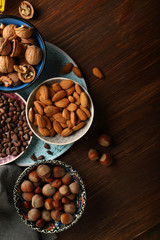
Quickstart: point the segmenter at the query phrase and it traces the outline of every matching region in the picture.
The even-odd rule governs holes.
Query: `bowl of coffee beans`
[[[11,162],[15,160],[25,152],[31,141],[32,137],[32,132],[29,127],[26,120],[25,111],[26,103],[25,101],[19,94],[15,93],[1,93],[0,96],[0,165],[3,165]]]

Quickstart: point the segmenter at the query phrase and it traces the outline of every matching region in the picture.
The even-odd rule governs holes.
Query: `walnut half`
[[[25,65],[14,66],[15,71],[19,72],[18,73],[18,77],[22,82],[27,83],[28,83],[34,80],[36,74],[35,70],[32,66],[28,64],[23,64]]]
[[[32,5],[27,1],[23,1],[23,3],[22,1],[19,7],[19,12],[21,16],[25,19],[31,19],[33,17],[34,13],[34,9]]]

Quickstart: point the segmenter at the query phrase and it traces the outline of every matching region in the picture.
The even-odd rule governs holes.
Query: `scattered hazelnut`
[[[94,149],[90,149],[88,153],[88,156],[89,160],[94,161],[98,160],[99,159],[99,155],[97,151]]]
[[[54,208],[53,203],[53,199],[51,198],[47,198],[45,201],[44,205],[46,210],[52,210]]]
[[[41,228],[43,228],[45,224],[45,221],[42,219],[38,219],[36,222],[36,227]]]
[[[60,221],[61,215],[62,213],[60,211],[56,210],[52,210],[51,212],[51,216],[53,220],[58,221]]]
[[[52,187],[58,188],[62,185],[62,181],[59,179],[55,179],[52,183]]]
[[[64,225],[71,223],[73,220],[73,216],[71,214],[63,213],[61,216],[61,220],[62,224],[66,224]]]
[[[69,190],[70,188],[71,193],[76,194],[78,194],[80,191],[80,187],[79,183],[75,182],[71,183],[69,186]]]
[[[34,13],[34,9],[32,5],[27,1],[23,1],[19,6],[19,13],[21,16],[22,17],[25,19],[29,19],[33,18]]]
[[[47,222],[51,221],[52,220],[51,213],[50,211],[44,209],[43,211],[42,209],[41,215],[42,219]]]
[[[42,189],[43,196],[44,195],[50,197],[51,196],[56,192],[56,188],[54,187],[52,187],[52,185],[48,183],[49,184],[45,184]]]
[[[32,221],[36,221],[41,215],[40,210],[32,208],[28,213],[28,219]]]
[[[73,203],[64,204],[64,210],[66,213],[73,214],[76,212],[76,207],[74,203],[72,202]]]
[[[33,193],[32,192],[28,193],[27,192],[23,192],[22,195],[23,199],[27,201],[32,201],[33,195]]]
[[[33,196],[32,201],[32,206],[35,208],[39,208],[43,206],[44,204],[44,198],[39,194],[37,194]]]
[[[112,158],[110,154],[109,153],[105,153],[101,156],[100,161],[100,162],[102,165],[109,166],[112,164]]]
[[[64,168],[57,166],[58,167],[54,167],[53,170],[53,174],[54,178],[60,178],[64,176],[66,172],[65,172]]]
[[[59,188],[59,192],[62,196],[66,196],[70,193],[69,188],[67,185],[63,185]]]
[[[29,180],[32,182],[38,182],[39,181],[39,177],[36,170],[34,170],[30,172],[28,176]]]
[[[33,191],[34,186],[33,186],[32,182],[31,182],[28,180],[24,180],[21,185],[21,189],[22,191],[27,193],[28,191],[28,193]]]
[[[104,147],[108,147],[111,143],[111,139],[110,136],[106,135],[101,135],[98,140],[99,144]]]
[[[66,173],[64,177],[62,179],[63,184],[65,185],[69,185],[72,181],[72,175],[71,177],[70,173]]]
[[[44,164],[42,164],[38,166],[37,169],[37,173],[40,178],[46,178],[50,177],[51,173],[51,170],[49,166]]]

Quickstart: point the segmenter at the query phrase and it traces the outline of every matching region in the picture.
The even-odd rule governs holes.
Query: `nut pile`
[[[28,145],[28,140],[29,142],[31,135],[32,137],[32,132],[29,127],[26,121],[25,110],[25,105],[21,103],[17,100],[13,98],[8,98],[4,95],[1,94],[0,97],[0,150],[0,157],[3,158],[8,156],[9,155],[16,156],[18,155],[25,150]]]
[[[41,49],[37,46],[36,39],[32,37],[33,31],[33,27],[28,27],[24,25],[20,27],[16,26],[18,25],[10,24],[5,26],[2,22],[0,25],[0,84],[2,84],[6,87],[19,85],[23,82],[24,83],[28,83],[34,80],[36,73],[34,66],[40,63],[42,57],[42,53]]]
[[[61,82],[52,84],[50,87],[45,85],[43,85],[37,90],[36,95],[36,101],[34,101],[34,107],[30,108],[28,114],[29,121],[38,127],[39,132],[44,136],[49,136],[53,137],[57,133],[63,137],[67,137],[84,126],[87,119],[90,118],[91,114],[89,110],[90,106],[89,100],[86,94],[76,82],[76,84],[70,80],[62,80]]]
[[[72,222],[74,218],[74,214],[76,211],[76,196],[80,191],[80,187],[79,183],[75,182],[69,172],[66,172],[64,168],[57,165],[53,167],[46,164],[42,164],[37,167],[38,168],[31,170],[26,179],[22,182],[20,187],[21,189],[20,195],[22,195],[24,207],[27,209],[27,216],[30,221],[35,221],[36,226],[40,228],[44,227],[46,223],[56,221],[61,221],[64,225],[68,224]]]

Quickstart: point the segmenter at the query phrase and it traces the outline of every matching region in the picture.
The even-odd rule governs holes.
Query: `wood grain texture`
[[[160,196],[159,192],[160,186],[160,159],[159,136],[160,122],[160,79],[159,75],[160,65],[160,0],[88,0],[42,1],[31,1],[38,12],[36,19],[31,20],[43,35],[44,39],[56,45],[64,50],[77,62],[85,77],[95,106],[95,120],[87,135],[73,145],[71,149],[59,159],[70,164],[79,171],[86,185],[88,201],[84,215],[75,226],[65,232],[59,234],[57,238],[67,240],[74,239],[79,240],[84,239],[91,240],[130,240],[149,229],[160,221]],[[98,145],[98,135],[104,132],[109,133],[114,141],[109,151],[113,154],[114,163],[110,168],[106,168],[97,163],[90,162],[87,158],[88,150],[93,147],[102,152],[106,150]],[[18,5],[21,1],[8,1],[6,7],[6,14],[18,15]],[[105,75],[105,80],[96,79],[91,72],[93,66],[101,67]]]

